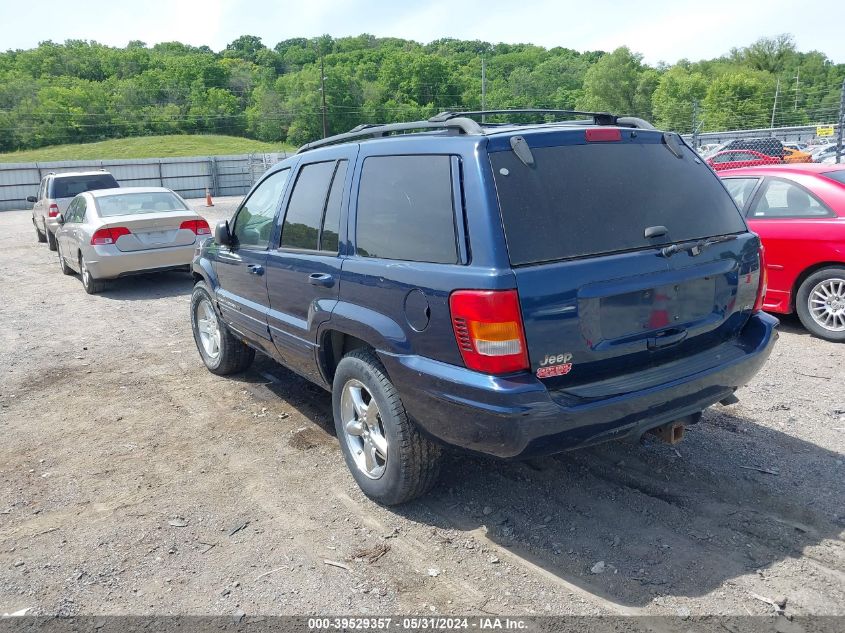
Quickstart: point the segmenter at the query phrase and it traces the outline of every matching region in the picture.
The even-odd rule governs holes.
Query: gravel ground
[[[61,275],[55,254],[36,242],[27,211],[0,213],[0,430],[0,613],[31,607],[36,614],[267,614],[339,613],[572,614],[768,614],[774,609],[759,597],[786,601],[787,614],[845,614],[845,456],[845,377],[841,369],[842,347],[807,336],[794,319],[784,319],[781,339],[766,367],[732,407],[713,407],[675,448],[648,438],[638,444],[610,444],[532,462],[506,463],[466,456],[451,456],[439,486],[427,497],[397,509],[382,508],[363,497],[347,472],[333,434],[329,395],[264,357],[240,377],[218,378],[206,371],[195,349],[188,320],[190,278],[181,272],[121,280],[100,296],[86,296],[77,277]],[[230,214],[237,200],[223,199],[212,209],[196,207],[212,221]]]

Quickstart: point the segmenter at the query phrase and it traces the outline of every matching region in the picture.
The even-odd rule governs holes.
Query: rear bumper
[[[590,444],[642,434],[649,429],[696,413],[724,399],[749,381],[759,370],[768,357],[777,338],[777,318],[759,312],[751,318],[738,337],[725,345],[730,347],[730,353],[713,355],[726,360],[711,367],[648,387],[603,398],[580,398],[547,390],[539,380],[529,374],[507,377],[493,377],[418,356],[381,354],[385,367],[401,395],[407,411],[425,433],[445,443],[478,452],[505,458],[528,457],[555,453]]]
[[[154,272],[176,268],[185,267],[191,264],[195,253],[195,244],[185,246],[173,247],[130,252],[122,252],[113,245],[108,245],[92,247],[85,255],[88,268],[95,279],[111,279],[123,276],[147,272]]]

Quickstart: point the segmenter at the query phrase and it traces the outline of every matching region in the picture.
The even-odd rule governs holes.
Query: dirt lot
[[[758,597],[787,601],[787,614],[845,614],[845,377],[841,362],[844,348],[809,337],[792,318],[784,321],[781,340],[764,371],[739,394],[741,404],[711,409],[677,448],[648,439],[639,444],[612,444],[528,463],[504,463],[463,456],[452,457],[437,489],[428,497],[398,509],[381,508],[360,494],[346,470],[332,430],[329,395],[264,358],[242,377],[217,378],[204,369],[193,343],[188,317],[190,277],[177,273],[122,280],[102,295],[86,296],[78,279],[61,275],[55,254],[36,242],[27,211],[0,213],[0,584],[0,614],[30,607],[39,614],[376,613],[543,614],[766,614],[774,609]],[[212,221],[232,211],[230,199],[205,213]]]

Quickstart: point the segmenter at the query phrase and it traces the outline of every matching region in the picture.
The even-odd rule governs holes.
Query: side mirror
[[[30,203],[36,203],[37,201],[37,200],[36,196],[29,195],[31,196],[27,196],[26,201]]]
[[[225,220],[218,222],[215,228],[214,239],[216,243],[222,246],[231,246],[232,238],[230,233],[228,220]]]
[[[59,213],[56,217],[56,221],[59,225],[63,225],[65,222],[65,220],[63,214]]]

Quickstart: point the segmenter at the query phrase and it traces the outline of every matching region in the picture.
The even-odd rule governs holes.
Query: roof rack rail
[[[460,117],[509,114],[543,114],[564,115],[587,116],[592,118],[595,125],[615,125],[617,117],[611,113],[603,112],[592,112],[571,110],[553,109],[526,108],[524,109],[509,109],[487,110],[460,112],[446,111],[432,117],[428,120],[434,122],[447,121],[456,117]]]
[[[317,148],[340,143],[360,138],[378,138],[399,132],[406,132],[416,130],[453,130],[460,134],[475,135],[480,135],[484,134],[483,128],[474,120],[457,115],[444,121],[422,121],[387,124],[364,124],[357,126],[348,132],[324,138],[301,146],[296,153],[300,153]]]
[[[487,115],[516,114],[543,114],[585,116],[591,117],[591,120],[580,120],[566,121],[570,123],[580,125],[618,125],[624,127],[647,129],[655,129],[652,124],[638,117],[620,116],[605,112],[591,112],[572,110],[527,108],[529,109],[508,109],[460,112],[448,111],[443,112],[430,118],[429,121],[436,122],[448,121],[456,117],[463,117]]]

